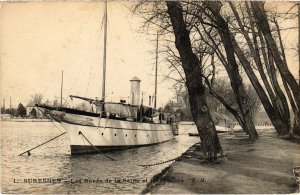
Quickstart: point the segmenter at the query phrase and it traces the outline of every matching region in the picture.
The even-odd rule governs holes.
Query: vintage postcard
[[[1,136],[1,194],[215,194],[280,194],[299,193],[300,157],[300,49],[300,3],[295,1],[103,1],[0,1],[0,46]]]

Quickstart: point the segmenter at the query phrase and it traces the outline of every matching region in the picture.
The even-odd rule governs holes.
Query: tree
[[[58,107],[59,105],[58,100],[56,98],[53,102],[53,106],[52,104],[53,107]]]
[[[178,3],[183,14],[183,22],[189,35],[192,52],[197,56],[200,66],[198,73],[196,67],[190,68],[196,72],[206,84],[208,93],[220,101],[229,112],[233,114],[246,132],[249,132],[250,139],[257,139],[257,134],[253,122],[253,114],[261,101],[264,108],[276,130],[279,135],[288,135],[291,127],[291,115],[295,116],[295,124],[294,133],[300,133],[300,115],[299,111],[300,87],[291,73],[288,68],[283,41],[281,37],[281,29],[277,18],[285,19],[289,13],[283,14],[264,10],[264,2],[239,2],[183,1]],[[165,43],[172,43],[173,40],[168,39],[169,35],[176,35],[174,27],[174,22],[178,24],[177,17],[173,22],[169,13],[165,11],[165,2],[159,2],[151,3],[143,2],[139,4],[149,5],[150,9],[141,9],[142,16],[145,20],[145,28],[151,24],[159,29],[160,34],[165,36]],[[182,53],[178,48],[177,40],[175,49],[169,44],[165,45],[166,62],[170,64],[170,72],[166,77],[170,78],[178,83],[183,83],[188,87],[188,77],[184,62],[188,62],[182,58]],[[218,69],[222,64],[227,73],[235,100],[233,104],[223,94],[216,91],[214,84],[216,68]],[[242,81],[247,77],[242,77],[245,72],[253,88],[248,88]],[[180,78],[171,77],[171,73],[177,73]],[[215,103],[208,106],[213,109]],[[191,107],[195,106],[191,101]],[[256,101],[258,96],[260,102]],[[256,91],[257,96],[252,92]],[[283,87],[280,86],[282,81]]]
[[[171,106],[172,102],[169,101],[165,106],[163,110],[165,111],[163,112],[166,112],[170,113],[174,112]]]
[[[232,10],[233,14],[228,16],[228,12],[220,14],[222,4],[219,2],[205,2],[206,7],[212,12],[206,16],[211,19],[209,24],[206,20],[204,23],[211,26],[217,30],[220,35],[224,49],[228,59],[228,54],[231,55],[229,63],[230,62],[231,66],[239,62],[234,58],[237,57],[240,64],[244,69],[257,94],[261,101],[278,134],[281,135],[285,135],[289,133],[289,117],[290,113],[289,112],[287,100],[278,83],[275,73],[275,68],[273,65],[273,56],[268,54],[272,54],[268,47],[267,54],[263,51],[267,48],[264,45],[266,40],[260,35],[261,29],[257,27],[257,23],[252,16],[256,9],[254,9],[250,12],[248,6],[248,2],[244,2],[237,6],[230,2],[228,2]],[[261,84],[255,72],[257,69],[262,79],[265,89]],[[221,62],[226,62],[220,51],[217,49]],[[266,78],[265,69],[268,71],[269,78]],[[237,12],[236,7],[240,7],[240,14]],[[289,95],[289,91],[288,87],[285,87],[288,95]],[[282,76],[283,80],[283,84],[285,84],[285,80]],[[270,80],[272,85],[270,85],[268,79]],[[211,42],[215,42],[212,38]],[[281,54],[277,54],[277,58]],[[229,106],[227,110],[231,110]],[[230,73],[228,73],[228,74],[230,78]],[[234,78],[234,83],[236,82]]]
[[[220,35],[225,50],[227,61],[225,68],[231,81],[231,85],[235,95],[237,103],[241,112],[243,121],[243,125],[246,132],[248,132],[251,139],[254,140],[258,138],[257,132],[256,132],[253,120],[252,118],[248,116],[248,113],[245,107],[246,105],[246,96],[245,89],[242,82],[242,78],[239,72],[239,66],[236,60],[234,50],[234,46],[232,41],[231,34],[228,23],[220,13],[221,8],[223,3],[210,1],[204,3],[204,7],[208,8],[211,13],[210,15],[211,19],[214,23],[215,27]]]
[[[222,29],[222,25],[218,28],[214,29],[216,25],[211,23],[216,20],[211,19],[212,14],[206,8],[206,3],[203,7],[204,2],[182,2],[179,4],[183,5],[184,20],[187,29],[190,35],[192,50],[199,60],[201,65],[200,69],[201,73],[200,75],[208,87],[209,93],[218,99],[236,118],[246,132],[250,132],[249,137],[254,140],[257,139],[257,135],[253,121],[250,117],[247,116],[247,111],[245,108],[245,88],[239,72],[239,67],[237,63],[228,63],[225,55],[221,52],[219,47],[223,45],[219,38],[218,32],[216,29]],[[222,94],[216,94],[213,90],[213,82],[216,69],[215,56],[218,56],[228,73],[232,88],[238,103],[238,111],[230,107],[226,102],[222,96]],[[162,6],[158,3],[154,3],[153,9],[153,13],[148,13],[144,10],[145,15],[149,14],[145,22],[154,23],[159,27],[161,33],[168,32],[173,35],[175,33],[169,27],[173,25],[168,22],[167,14],[164,11]],[[181,79],[174,79],[169,74],[165,77],[170,78],[178,83],[182,83],[187,85],[185,72],[182,66],[181,56],[168,45],[167,44],[165,52],[167,55],[166,60],[170,65],[170,72],[178,73]],[[214,42],[210,42],[214,40],[220,41],[218,43]],[[233,50],[230,53],[232,61]],[[171,42],[171,40],[166,40],[166,42]],[[226,42],[230,44],[230,40]],[[155,17],[158,19],[154,21]]]
[[[295,128],[294,132],[299,135],[300,135],[300,123],[299,125],[300,119],[299,120],[300,92],[300,87],[288,68],[286,62],[282,56],[279,47],[278,47],[274,38],[272,34],[264,6],[264,2],[251,2],[253,13],[258,29],[260,30],[267,45],[269,50],[272,63],[274,62],[276,65],[284,82],[286,82],[287,83],[294,98],[295,102],[293,102],[296,107],[297,111],[298,110],[297,114],[295,114],[295,118],[298,122],[295,124],[298,124]]]
[[[49,99],[46,99],[45,103],[44,104],[48,106],[50,106],[51,101],[50,103]]]
[[[7,109],[7,113],[10,114],[11,117],[16,117],[17,115],[17,111],[13,108],[9,109]]]
[[[21,116],[23,119],[27,114],[26,108],[22,105],[24,104],[19,103],[17,110],[17,116]]]
[[[201,142],[201,148],[204,153],[207,157],[211,157],[215,156],[219,153],[222,153],[222,149],[216,131],[215,127],[206,102],[205,89],[203,81],[201,68],[202,64],[200,62],[198,58],[193,52],[189,35],[184,19],[183,15],[183,11],[180,3],[173,1],[167,1],[167,11],[171,21],[174,32],[175,38],[175,44],[180,56],[180,58],[186,77],[186,83],[189,95],[189,100],[191,105],[191,111],[200,136]]]
[[[37,118],[37,112],[35,108],[33,108],[30,113],[30,115],[31,115],[35,118]]]
[[[240,33],[245,37],[247,47],[243,48],[240,45],[233,34],[231,32],[231,37],[234,47],[234,51],[244,69],[260,99],[266,111],[276,130],[279,135],[283,135],[288,134],[289,130],[289,114],[287,102],[285,97],[282,91],[279,86],[274,70],[272,61],[270,61],[270,57],[265,51],[265,42],[261,35],[259,28],[256,27],[256,23],[253,18],[253,13],[255,10],[250,11],[250,9],[247,2],[243,3],[246,8],[248,15],[243,18],[243,21],[240,17],[234,5],[230,2],[230,6],[236,19],[238,24],[237,28],[241,30],[237,32]],[[251,63],[252,58],[254,62],[263,82],[265,90],[259,81],[255,73],[255,69]],[[245,17],[248,17],[248,24],[243,22]],[[249,26],[250,32],[246,31],[247,26]],[[269,75],[269,79],[271,82],[271,86],[268,80],[267,75]],[[257,37],[259,37],[261,48],[259,44]],[[267,69],[268,74],[265,74],[265,69]],[[250,56],[245,54],[250,52]],[[260,49],[262,54],[260,56]],[[252,40],[250,36],[250,35],[252,35]],[[257,29],[257,33],[255,29]]]
[[[41,104],[43,99],[43,95],[39,93],[35,93],[37,94],[31,95],[31,98],[28,105],[33,106],[36,104]]]
[[[1,108],[1,114],[6,114],[6,109],[5,108]]]

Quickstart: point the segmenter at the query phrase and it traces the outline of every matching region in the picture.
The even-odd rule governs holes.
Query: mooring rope
[[[39,145],[24,152],[18,155],[21,156],[26,153],[27,153],[29,157],[31,155],[30,151],[31,151],[45,144],[50,142],[59,137],[65,134],[66,133],[68,132],[65,132],[61,134],[53,138],[52,138],[49,140],[41,144],[39,144]]]
[[[176,159],[180,158],[180,156],[169,160],[157,163],[151,164],[141,165],[137,165],[143,167],[147,167],[159,165],[167,163],[173,161],[178,160]]]
[[[114,161],[116,160],[108,156],[96,148],[87,138],[80,130],[79,133],[79,134],[83,136],[86,140],[94,149],[96,151],[109,159],[113,161]]]
[[[182,154],[181,156],[168,160],[165,161],[152,164],[141,165],[137,165],[139,166],[147,168],[148,167],[159,165],[164,164],[169,162],[179,160],[177,159],[181,158]],[[223,157],[227,157],[226,153],[225,155],[221,155],[214,158],[215,157],[211,158],[198,158],[196,159],[203,160],[209,162],[215,159],[221,158]]]
[[[67,133],[68,132],[63,132],[63,133],[53,138],[52,138],[49,140],[43,143],[38,145],[38,146],[32,148],[18,155],[18,156],[22,156],[23,154],[27,153],[29,157],[31,155],[30,151],[31,151],[43,145],[45,145],[45,144],[50,142],[63,135]],[[44,110],[42,110],[38,107],[37,107],[46,118],[50,119],[52,124],[61,132],[62,132],[55,124],[52,120],[52,119],[49,118],[43,111]]]
[[[196,125],[194,124],[182,133],[180,134],[183,134],[189,130]]]

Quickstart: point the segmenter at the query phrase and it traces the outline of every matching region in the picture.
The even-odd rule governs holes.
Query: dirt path
[[[260,139],[255,142],[249,141],[243,133],[229,134],[222,134],[220,138],[223,149],[227,155],[227,160],[217,164],[204,164],[194,157],[190,158],[184,158],[180,161],[174,162],[169,168],[168,172],[162,176],[154,183],[147,188],[144,193],[166,194],[185,193],[204,193],[208,194],[213,193],[243,193],[294,193],[299,190],[293,173],[293,167],[300,165],[300,144],[292,141],[278,138],[272,131],[265,130],[260,132]]]

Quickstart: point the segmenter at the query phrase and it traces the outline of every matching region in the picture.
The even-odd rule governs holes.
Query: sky
[[[52,101],[60,96],[61,75],[63,70],[64,74],[63,87],[63,96],[66,100],[69,94],[93,98],[101,96],[102,80],[103,34],[102,19],[105,5],[101,2],[28,2],[26,3],[1,3],[0,39],[1,59],[1,95],[6,101],[6,108],[9,104],[9,97],[12,96],[12,106],[17,106],[20,102],[26,105],[33,94],[40,93],[44,96],[44,100],[48,99]],[[154,73],[155,57],[153,53],[155,46],[154,37],[140,32],[141,20],[137,16],[133,16],[129,10],[130,3],[116,1],[108,2],[108,30],[106,87],[107,101],[118,101],[129,97],[130,87],[129,80],[135,76],[141,79],[141,90],[144,94],[144,99],[154,94]],[[166,104],[172,95],[170,88],[171,83],[165,82],[159,76],[158,83],[158,107]]]
[[[67,95],[77,95],[91,98],[100,97],[102,88],[103,28],[101,24],[104,10],[104,2],[49,2],[5,3],[1,2],[0,7],[0,37],[1,67],[0,71],[1,95],[1,105],[4,97],[8,108],[10,95],[12,99],[12,106],[16,107],[20,102],[26,105],[30,100],[30,96],[39,93],[51,101],[60,98],[61,74],[64,70],[63,97],[70,102]],[[130,85],[129,80],[135,76],[141,79],[141,90],[144,94],[144,102],[148,100],[148,96],[154,93],[155,40],[156,36],[151,36],[146,33],[142,33],[140,29],[142,22],[140,17],[131,14],[128,8],[133,3],[129,1],[109,1],[108,6],[108,31],[107,60],[106,101],[112,101],[127,100],[130,92]],[[158,82],[158,106],[164,106],[173,95],[171,90],[173,82],[164,80],[159,75]],[[283,32],[284,45],[290,48],[295,47],[298,41],[297,36],[297,30]],[[294,52],[287,54],[289,67],[297,79],[298,69],[298,57]],[[283,2],[268,2],[267,9],[275,8],[281,11],[289,10],[291,3]],[[159,64],[158,75],[164,74],[164,64]],[[297,20],[289,23],[282,26],[297,26]]]

